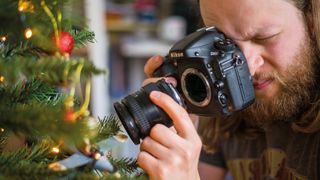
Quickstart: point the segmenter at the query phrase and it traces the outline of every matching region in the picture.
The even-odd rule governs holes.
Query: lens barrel
[[[170,83],[166,83],[163,79],[155,83],[151,83],[143,87],[139,90],[125,97],[119,102],[115,102],[114,105],[115,110],[122,124],[130,137],[135,144],[139,144],[141,139],[149,135],[152,127],[156,124],[160,123],[165,125],[168,127],[172,126],[172,122],[168,115],[159,107],[154,104],[149,98],[149,94],[153,91],[160,91],[167,94],[176,101],[180,105],[184,106],[183,101],[178,92]]]

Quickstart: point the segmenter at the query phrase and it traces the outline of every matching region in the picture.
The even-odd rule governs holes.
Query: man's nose
[[[260,48],[256,45],[253,44],[249,42],[240,42],[242,43],[238,43],[238,44],[245,56],[247,60],[248,65],[250,72],[251,75],[253,76],[264,63],[264,60],[261,53],[261,48]]]

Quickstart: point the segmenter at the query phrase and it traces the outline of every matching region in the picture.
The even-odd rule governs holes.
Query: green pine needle
[[[121,130],[118,118],[114,115],[109,115],[111,116],[107,116],[102,119],[98,118],[99,122],[98,135],[95,139],[95,142],[98,142],[102,140],[107,139],[118,134]]]
[[[135,173],[138,173],[138,167],[136,159],[132,158],[125,158],[117,159],[109,158],[110,162],[116,167],[122,176],[127,176],[131,175]]]

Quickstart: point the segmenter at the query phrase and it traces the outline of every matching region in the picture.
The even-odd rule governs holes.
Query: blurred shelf
[[[133,32],[138,28],[143,29],[146,31],[151,32],[153,32],[157,29],[156,28],[157,25],[153,23],[148,23],[131,21],[119,20],[106,20],[107,27],[107,31],[113,33],[129,33]]]

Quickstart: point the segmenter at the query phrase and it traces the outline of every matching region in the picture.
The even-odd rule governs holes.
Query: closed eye
[[[257,36],[254,38],[253,39],[254,41],[261,42],[268,41],[273,39],[279,35],[281,33],[275,33],[277,34],[273,34],[268,36]]]

